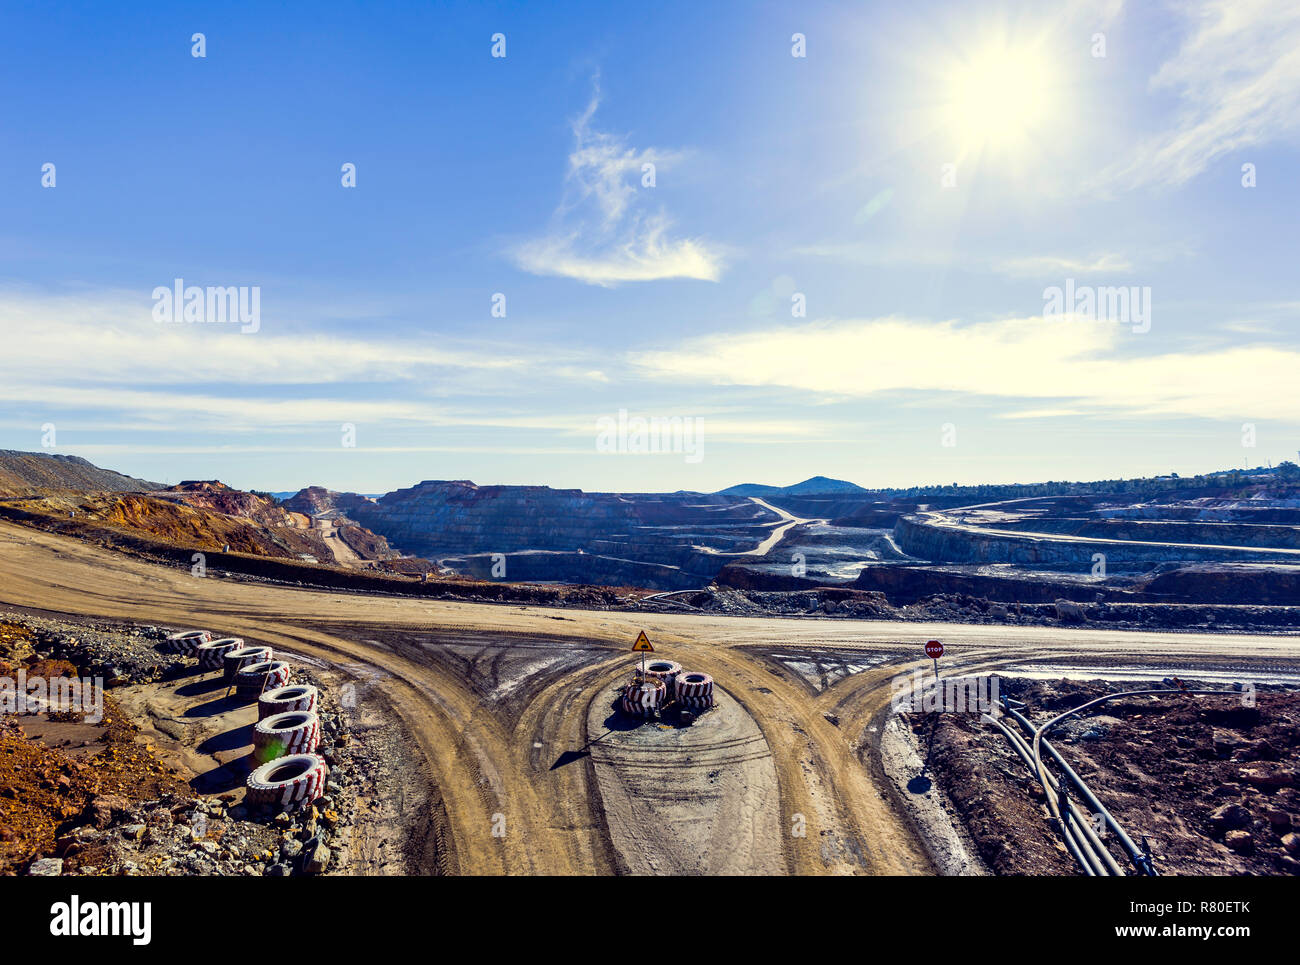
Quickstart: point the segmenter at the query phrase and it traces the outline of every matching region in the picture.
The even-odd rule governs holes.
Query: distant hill
[[[717,495],[723,495],[749,498],[753,496],[763,497],[781,493],[781,488],[763,484],[746,483],[737,485],[718,491]]]
[[[849,493],[867,493],[866,489],[848,481],[833,479],[822,476],[815,476],[800,483],[784,488],[781,492],[786,495],[836,494]]]
[[[338,511],[345,514],[350,510],[360,507],[367,507],[371,501],[365,496],[354,493],[341,493],[314,486],[305,488],[281,500],[282,505],[289,510],[311,516]]]
[[[770,496],[828,494],[865,493],[869,491],[853,483],[821,476],[815,476],[796,484],[784,487],[776,487],[768,485],[748,483],[735,486],[719,491],[719,495],[746,497],[756,496],[762,498]]]
[[[38,490],[63,490],[117,492],[146,492],[163,488],[162,484],[127,476],[111,470],[99,468],[82,457],[49,453],[0,450],[0,495],[26,495]]]

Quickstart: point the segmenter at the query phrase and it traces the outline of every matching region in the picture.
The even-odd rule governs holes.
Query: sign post
[[[644,631],[641,630],[632,648],[632,652],[641,652],[641,672],[644,677],[645,670],[645,652],[655,652]]]
[[[926,643],[924,649],[925,654],[933,660],[936,680],[936,686],[939,681],[938,662],[938,658],[942,656],[944,652],[944,646],[939,640],[931,640]]]

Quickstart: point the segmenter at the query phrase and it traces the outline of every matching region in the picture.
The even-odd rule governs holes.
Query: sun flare
[[[953,65],[947,76],[944,124],[962,151],[984,151],[998,153],[1022,153],[1043,130],[1051,117],[1057,79],[1050,61],[1034,48],[997,45],[987,47]]]

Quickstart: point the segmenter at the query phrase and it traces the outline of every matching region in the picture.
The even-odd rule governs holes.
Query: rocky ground
[[[332,689],[307,668],[294,666],[293,682],[317,684],[321,696],[322,752],[332,769],[325,794],[307,809],[288,814],[251,813],[243,803],[243,785],[209,795],[196,792],[199,777],[187,763],[192,759],[165,747],[149,721],[132,717],[122,708],[137,705],[140,691],[195,693],[191,702],[207,699],[184,682],[195,676],[195,660],[161,652],[159,643],[173,628],[71,622],[8,612],[0,615],[0,674],[14,678],[20,668],[28,675],[102,677],[106,685],[103,720],[93,724],[70,714],[11,714],[0,716],[0,872],[52,875],[204,874],[285,876],[347,870],[359,798],[373,793],[377,766],[365,740],[353,740],[349,711],[339,705]]]
[[[1148,837],[1157,870],[1166,875],[1300,874],[1300,693],[1260,690],[1254,708],[1242,706],[1239,694],[1205,697],[1182,695],[1125,698],[1101,706],[1098,713],[1069,721],[1052,741],[1136,842]],[[1002,734],[975,714],[907,714],[902,716],[927,752],[929,771],[974,841],[981,859],[997,874],[1079,874],[1048,822],[1046,804],[1036,781]],[[1104,693],[1131,688],[1095,682],[1003,680],[1002,691],[1028,703],[1025,716],[1038,723]],[[1111,837],[1107,842],[1124,866],[1123,853]]]
[[[107,688],[156,681],[177,676],[185,669],[185,664],[175,656],[159,649],[159,644],[172,630],[154,626],[127,627],[108,623],[81,623],[17,614],[0,615],[3,620],[0,641],[0,660],[16,661],[31,653],[47,659],[62,660],[76,665],[81,676],[102,677]],[[7,646],[11,649],[7,655],[2,650]]]

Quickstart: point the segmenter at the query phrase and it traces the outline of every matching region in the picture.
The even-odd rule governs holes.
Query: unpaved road
[[[998,536],[1006,538],[1086,545],[1095,544],[1124,547],[1145,547],[1169,550],[1230,553],[1244,560],[1294,563],[1300,560],[1300,549],[1248,546],[1225,544],[1207,544],[1118,539],[1111,537],[1094,537],[1030,530],[1001,529],[993,525],[981,525],[968,523],[956,518],[958,514],[977,509],[990,509],[1004,504],[996,503],[938,511],[925,511],[918,514],[931,524],[975,535]],[[1021,502],[1012,499],[1010,503]]]
[[[798,517],[757,497],[749,497],[752,502],[764,509],[778,515],[779,519],[773,526],[772,531],[754,549],[725,551],[710,547],[698,545],[692,547],[695,551],[715,556],[755,557],[768,555],[781,541],[788,531],[795,526],[816,523],[826,523],[826,519],[806,519]]]
[[[361,565],[363,561],[346,543],[341,537],[333,521],[322,519],[320,522],[321,536],[333,554],[335,562],[347,566],[356,566]]]
[[[935,871],[920,840],[884,790],[875,752],[893,678],[905,670],[928,667],[919,650],[926,638],[941,637],[948,648],[942,669],[968,671],[1033,662],[1209,669],[1243,680],[1257,672],[1300,666],[1300,642],[1296,637],[1128,632],[1104,630],[729,617],[566,610],[355,595],[224,580],[212,567],[205,578],[123,557],[83,543],[0,522],[0,603],[97,618],[204,627],[321,660],[357,681],[357,699],[396,719],[408,736],[411,780],[428,782],[435,805],[410,814],[409,870],[496,874],[747,870],[810,874],[923,874]],[[656,734],[648,727],[623,747],[602,727],[612,688],[631,666],[628,647],[643,628],[661,655],[712,675],[730,704],[715,726],[732,728],[745,753],[725,755],[727,785],[710,798],[717,747],[694,754],[666,739],[658,746],[674,776],[661,787],[620,765],[619,756],[647,758]],[[628,820],[654,811],[666,822],[653,843],[662,857],[652,864],[636,846]],[[612,776],[629,799],[606,806],[601,793]],[[689,799],[682,811],[653,801],[656,796]],[[672,739],[709,744],[711,724],[696,735]]]

